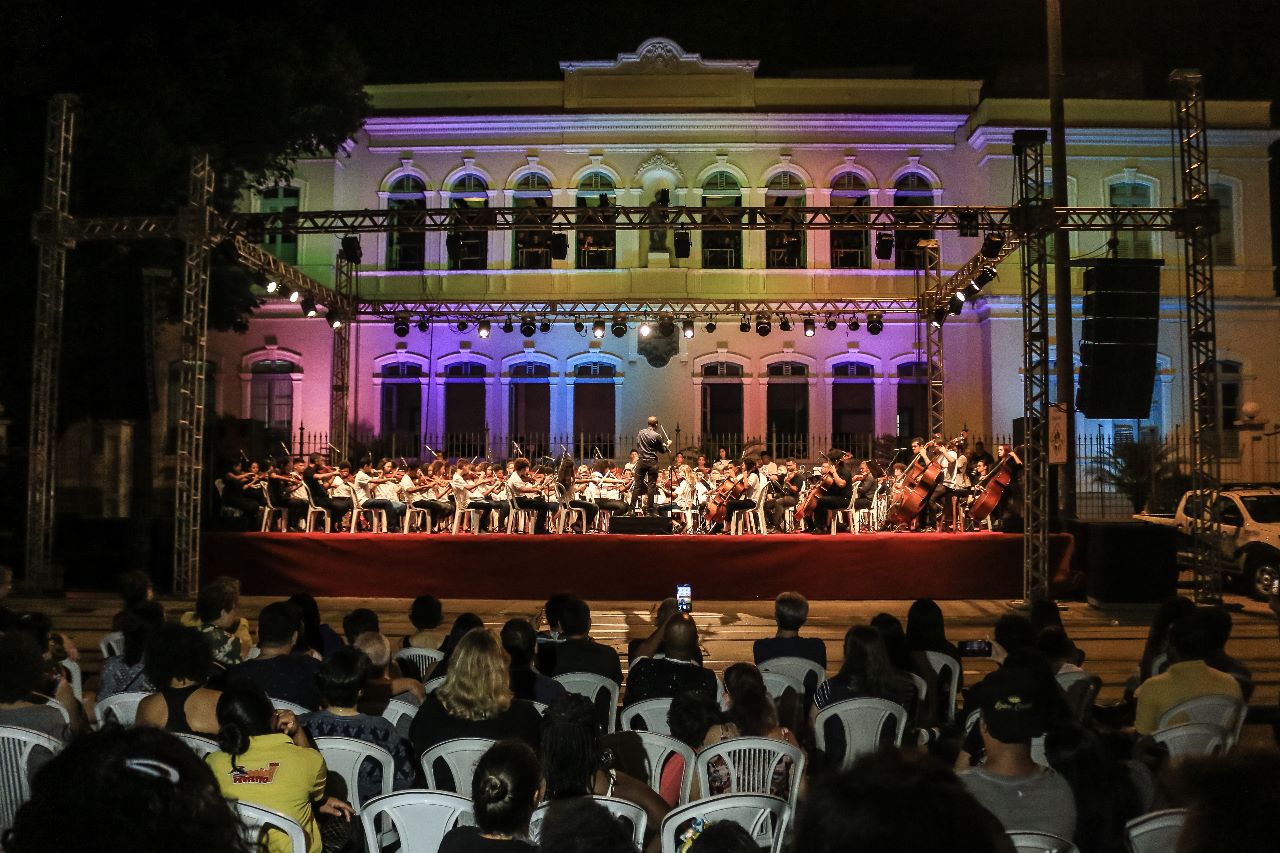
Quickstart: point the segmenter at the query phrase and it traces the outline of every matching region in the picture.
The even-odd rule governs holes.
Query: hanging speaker
[[[1081,365],[1077,403],[1079,410],[1087,417],[1095,419],[1143,419],[1149,416],[1155,379],[1159,316],[1159,260],[1106,259],[1087,269],[1084,275],[1084,313],[1080,349]]]
[[[551,255],[554,260],[566,260],[568,253],[568,239],[566,234],[558,232],[551,235],[550,242]]]
[[[674,248],[676,257],[680,259],[686,259],[690,257],[691,249],[691,241],[689,233],[685,231],[677,231],[674,236]]]

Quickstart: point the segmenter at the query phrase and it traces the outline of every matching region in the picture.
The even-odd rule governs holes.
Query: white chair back
[[[426,693],[432,693],[444,683],[446,676],[440,676],[438,677],[432,678],[425,682],[424,683],[424,688]]]
[[[1048,833],[1021,831],[1011,831],[1006,834],[1018,853],[1078,853],[1077,849],[1073,843],[1058,836]]]
[[[0,832],[12,825],[17,811],[30,796],[30,763],[33,752],[38,749],[52,756],[63,748],[62,742],[41,732],[14,726],[0,726]]]
[[[826,677],[824,669],[817,663],[806,658],[790,656],[769,659],[760,663],[758,668],[763,672],[775,672],[790,676],[801,682],[804,686],[807,694],[811,696],[818,686]]]
[[[1077,720],[1083,724],[1087,724],[1091,718],[1094,703],[1102,685],[1101,677],[1081,673],[1069,673],[1057,676],[1057,682],[1064,693],[1068,704]]]
[[[814,724],[815,742],[820,750],[828,752],[827,735],[827,722],[834,718],[839,722],[843,730],[845,745],[843,754],[839,756],[829,756],[833,765],[843,769],[850,767],[859,756],[875,751],[891,742],[895,747],[901,744],[907,720],[907,712],[902,706],[887,700],[876,698],[856,698],[835,703],[823,709],[817,714]],[[893,728],[892,741],[885,739],[885,727],[892,722]]]
[[[68,659],[59,662],[62,667],[65,668],[69,675],[73,694],[78,701],[82,701],[83,697],[83,683],[82,674],[80,666],[77,662]]]
[[[765,794],[726,794],[698,800],[676,808],[669,812],[663,820],[660,831],[661,853],[676,853],[679,847],[679,837],[692,821],[699,818],[708,823],[716,821],[731,821],[744,827],[759,844],[768,844],[769,853],[780,853],[785,836],[789,810],[788,803],[780,798]]]
[[[382,716],[391,722],[402,739],[407,741],[409,737],[409,731],[412,721],[418,710],[418,707],[409,702],[398,699],[390,699],[382,712]]]
[[[401,662],[408,661],[416,670],[416,678],[420,681],[425,682],[436,664],[444,658],[444,652],[437,650],[409,647],[395,652],[394,659]]]
[[[803,682],[793,676],[784,673],[767,670],[761,670],[761,676],[765,687],[770,696],[775,700],[780,699],[787,689],[791,689],[803,700],[806,696]]]
[[[399,853],[436,853],[445,834],[455,826],[472,822],[473,806],[469,797],[446,792],[419,790],[407,790],[373,798],[364,804],[360,817],[364,832],[366,853],[382,853],[394,846],[385,842],[398,840]],[[390,823],[391,832],[380,834],[378,827],[379,817]]]
[[[772,783],[776,769],[789,758],[791,763],[788,789],[787,804],[795,807],[805,764],[805,756],[800,748],[783,741],[759,737],[738,737],[719,742],[701,750],[695,758],[695,775],[704,798],[711,792],[709,765],[715,760],[723,761],[727,767],[730,789],[724,793],[772,794]]]
[[[1172,853],[1177,850],[1178,843],[1186,816],[1186,809],[1167,809],[1149,813],[1128,821],[1125,826],[1127,846],[1132,853]]]
[[[953,722],[956,715],[956,704],[961,667],[959,661],[947,654],[933,651],[925,651],[924,655],[927,663],[936,676],[938,690],[932,700],[940,722]]]
[[[289,711],[299,716],[310,713],[311,709],[308,709],[298,704],[280,699],[270,698],[270,701],[276,710]]]
[[[71,718],[69,709],[61,703],[54,699],[49,699],[44,703],[58,712],[66,724],[70,726]]]
[[[175,736],[189,747],[202,759],[211,754],[220,751],[220,747],[214,739],[199,735],[187,733],[173,733]]]
[[[604,732],[609,733],[615,732],[619,691],[619,685],[611,679],[593,673],[579,672],[571,672],[555,675],[555,680],[561,683],[569,692],[586,696],[603,712],[607,711]]]
[[[678,804],[688,803],[690,797],[694,775],[695,753],[693,749],[683,742],[669,735],[651,731],[636,731],[645,751],[648,770],[648,784],[655,791],[660,791],[662,775],[668,761],[679,755],[683,760],[683,765]]]
[[[317,737],[312,741],[324,758],[329,773],[335,773],[343,779],[347,789],[345,799],[357,814],[362,811],[362,801],[359,789],[359,771],[366,761],[372,761],[381,766],[381,790],[375,796],[390,794],[393,788],[395,768],[392,754],[383,747],[360,740],[346,737]]]
[[[273,810],[241,801],[235,801],[234,805],[242,823],[245,839],[256,849],[266,849],[266,845],[262,843],[263,835],[269,831],[279,831],[284,833],[288,838],[292,853],[308,853],[308,842],[304,831],[298,823],[285,815]]]
[[[469,797],[476,766],[481,758],[496,741],[484,738],[458,738],[442,742],[428,749],[421,756],[420,761],[429,789],[440,790],[440,785],[437,779],[436,766],[437,759],[446,765],[453,780],[454,792]]]
[[[1163,713],[1158,722],[1157,729],[1163,729],[1183,723],[1207,723],[1219,726],[1227,732],[1228,740],[1225,746],[1229,748],[1237,739],[1242,728],[1247,709],[1242,701],[1233,697],[1224,695],[1203,695],[1186,700],[1174,706]]]
[[[668,716],[672,700],[668,698],[657,698],[638,702],[625,706],[621,713],[621,730],[626,731],[647,731],[670,735]]]
[[[125,727],[134,725],[139,703],[151,693],[131,691],[114,694],[97,702],[95,712],[99,728],[112,720]]]
[[[917,692],[917,707],[922,709],[926,707],[925,703],[928,695],[928,682],[920,676],[911,672],[902,672],[915,685]]]
[[[123,632],[110,632],[103,636],[99,643],[99,648],[104,659],[114,656],[122,655],[124,650],[124,637]]]
[[[1220,726],[1209,723],[1187,723],[1157,730],[1151,738],[1167,747],[1171,761],[1178,761],[1185,757],[1195,756],[1214,755],[1225,749],[1229,741],[1230,734]]]
[[[627,800],[600,795],[592,795],[592,800],[599,805],[603,806],[617,819],[624,823],[632,834],[633,842],[637,849],[643,849],[648,818],[643,808]],[[550,803],[544,803],[536,809],[530,821],[529,838],[535,842],[541,839],[541,827],[549,808]]]

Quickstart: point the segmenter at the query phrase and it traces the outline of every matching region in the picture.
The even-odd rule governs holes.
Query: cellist
[[[829,513],[834,510],[848,508],[852,491],[852,472],[850,466],[852,454],[833,449],[828,456],[828,461],[824,468],[824,476],[830,476],[831,484],[822,496],[817,498],[816,507],[811,517],[811,524],[808,532],[818,534],[826,533],[829,528]]]

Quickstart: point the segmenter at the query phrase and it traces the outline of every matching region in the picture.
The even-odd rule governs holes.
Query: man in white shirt
[[[938,531],[943,530],[946,523],[954,530],[961,529],[960,519],[956,518],[958,514],[958,503],[957,499],[967,495],[970,485],[968,474],[968,459],[965,452],[966,440],[963,434],[943,447],[941,454],[942,474],[941,483],[933,494],[935,518],[938,522]]]
[[[307,463],[305,457],[294,457],[288,488],[287,512],[290,527],[301,530],[304,526],[304,521],[309,508],[308,494],[307,487],[303,478]]]
[[[529,460],[522,457],[515,460],[511,475],[507,478],[507,486],[518,508],[537,511],[534,534],[547,534],[547,518],[553,507],[543,496],[540,486],[533,482],[531,478]]]
[[[573,487],[573,492],[569,500],[569,506],[583,510],[585,517],[584,533],[590,532],[601,509],[595,502],[599,492],[598,486],[589,469],[586,465],[580,465],[575,472]]]
[[[400,479],[395,472],[392,461],[388,458],[383,458],[379,463],[377,475],[367,478],[366,488],[372,488],[372,497],[364,502],[364,508],[385,510],[387,514],[388,529],[393,532],[399,531],[407,506],[399,499]]]
[[[597,491],[596,503],[599,508],[614,513],[621,513],[627,511],[627,504],[621,500],[620,482],[615,478],[609,469],[596,470],[592,475],[592,479]]]

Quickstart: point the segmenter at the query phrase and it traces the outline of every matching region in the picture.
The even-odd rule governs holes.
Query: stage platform
[[[672,594],[677,583],[693,584],[695,598],[727,600],[768,599],[789,588],[821,600],[1015,598],[1022,593],[1022,536],[1014,534],[984,533],[953,534],[895,533],[826,536],[804,535],[732,536],[521,535],[230,533],[208,533],[202,536],[202,577],[229,575],[240,579],[246,595],[287,595],[304,590],[318,596],[412,596],[428,591],[442,598],[541,600],[553,591],[570,590],[591,600],[657,600]],[[1053,578],[1065,578],[1071,555],[1072,537],[1062,534],[1051,537]]]

